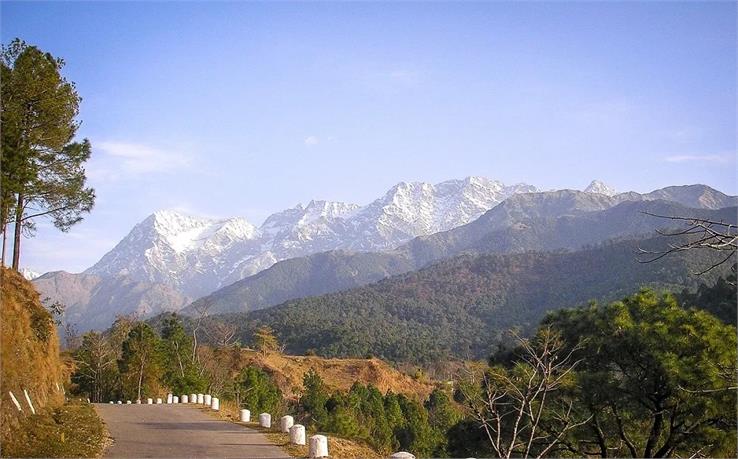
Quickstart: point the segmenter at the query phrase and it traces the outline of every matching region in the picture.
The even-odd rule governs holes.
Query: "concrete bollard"
[[[109,404],[114,404],[114,402],[112,401],[110,401]]]
[[[190,394],[189,399],[189,403],[197,403],[196,397],[198,396],[195,394]]]
[[[189,399],[188,395],[182,395],[181,400],[181,402],[185,404],[189,403]]]
[[[415,455],[412,454],[408,452],[401,451],[399,452],[394,453],[389,457],[392,459],[415,459]]]
[[[197,394],[197,403],[199,404],[203,404],[204,402],[204,394]]]
[[[128,400],[127,399],[126,404],[131,404],[131,402],[132,401]]]
[[[141,404],[141,400],[139,399],[137,399],[136,402],[136,404]]]
[[[11,392],[13,391],[9,391],[9,394],[13,402],[17,409],[17,410],[22,412],[22,409],[20,404],[13,393]]]
[[[261,413],[259,416],[259,424],[261,427],[270,428],[271,426],[271,415],[268,413]]]
[[[156,400],[156,404],[162,404],[163,402],[161,398],[157,398]]]
[[[36,413],[35,409],[33,405],[30,397],[26,389],[23,389],[24,394],[27,402],[31,411],[31,413],[35,415]]]
[[[289,415],[286,415],[280,418],[280,428],[281,432],[286,433],[288,433],[290,429],[293,425],[294,421],[293,417]]]
[[[311,458],[328,457],[328,443],[327,438],[323,435],[315,435],[310,437],[309,446],[309,457]]]
[[[153,399],[151,398],[147,398],[147,404],[153,404]]]
[[[305,440],[305,427],[299,424],[295,424],[289,429],[290,437],[290,443],[297,445],[305,445],[306,441]]]
[[[167,394],[167,402],[165,403],[169,404],[173,403],[173,398],[172,394]]]
[[[218,398],[214,398],[213,397],[211,406],[212,410],[219,411],[220,405],[219,400]]]
[[[246,409],[241,409],[240,412],[240,421],[243,422],[250,422],[250,410]]]
[[[119,400],[117,403],[118,404],[122,404],[122,401]]]
[[[203,401],[204,405],[210,406],[211,404],[211,395],[209,394],[205,394],[204,397]]]

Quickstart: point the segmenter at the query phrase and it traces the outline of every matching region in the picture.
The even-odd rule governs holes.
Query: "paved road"
[[[195,405],[125,405],[95,404],[95,408],[106,424],[114,442],[104,453],[104,457],[159,457],[163,458],[176,457],[281,458],[288,456],[281,448],[269,442],[265,436],[259,432],[244,426],[220,420],[197,409]]]

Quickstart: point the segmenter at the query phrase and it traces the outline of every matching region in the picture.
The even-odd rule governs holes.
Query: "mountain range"
[[[651,263],[640,263],[637,258],[639,248],[658,250],[674,240],[665,236],[636,240],[612,241],[575,251],[530,252],[510,254],[467,254],[440,261],[423,269],[393,276],[368,285],[328,294],[295,299],[276,306],[246,313],[215,315],[214,319],[238,325],[241,342],[250,343],[256,326],[266,325],[274,329],[287,352],[295,354],[314,353],[326,357],[373,356],[392,361],[425,364],[455,358],[483,358],[489,356],[500,343],[511,342],[506,332],[514,327],[524,334],[539,323],[549,311],[583,305],[592,300],[613,301],[634,293],[642,286],[676,292],[695,288],[703,282],[710,284],[731,271],[727,263],[701,277],[692,274],[722,259],[721,254],[711,251],[681,252]]]
[[[593,182],[585,192],[570,190],[539,192],[535,187],[523,184],[509,186],[485,178],[473,177],[434,184],[402,182],[366,206],[318,200],[273,214],[258,228],[241,218],[207,219],[169,211],[158,211],[137,224],[120,243],[82,274],[48,273],[34,281],[43,295],[71,306],[66,320],[78,319],[80,329],[92,328],[89,314],[73,312],[99,310],[101,315],[95,322],[113,321],[114,315],[135,312],[144,316],[163,310],[177,310],[188,304],[191,299],[214,293],[199,301],[214,302],[213,312],[259,309],[301,296],[327,293],[370,283],[394,274],[413,270],[435,261],[467,251],[499,253],[579,247],[614,237],[648,233],[666,222],[638,213],[654,204],[654,213],[685,212],[685,208],[717,209],[736,204],[736,199],[702,185],[663,188],[647,194],[617,193],[600,182]],[[123,283],[131,292],[153,292],[147,295],[123,295],[115,286]],[[158,303],[152,295],[164,296]]]

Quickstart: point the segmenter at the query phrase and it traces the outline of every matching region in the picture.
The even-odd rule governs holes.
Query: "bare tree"
[[[568,350],[559,334],[545,327],[532,340],[524,339],[513,333],[521,352],[520,361],[512,368],[492,367],[483,372],[479,384],[479,376],[473,377],[473,383],[460,383],[459,390],[470,413],[480,424],[497,456],[502,458],[519,457],[543,457],[562,442],[567,432],[588,422],[591,418],[576,420],[573,411],[573,401],[559,395],[561,388],[573,376],[572,372],[579,362],[573,359],[573,355],[581,346]]]
[[[204,321],[208,315],[210,310],[214,303],[205,299],[202,300],[198,301],[193,304],[193,308],[196,314],[192,333],[193,335],[193,343],[192,362],[202,367],[200,364],[198,350],[198,333],[203,326]]]
[[[234,343],[237,332],[237,326],[233,323],[229,323],[218,320],[210,323],[204,328],[205,332],[214,344],[219,347],[227,347]]]
[[[690,250],[705,249],[717,251],[723,254],[718,260],[694,275],[702,275],[732,260],[731,268],[735,273],[735,256],[738,249],[738,225],[724,222],[694,217],[667,216],[644,212],[644,214],[654,217],[671,220],[685,225],[685,229],[675,230],[656,230],[659,234],[672,238],[674,242],[668,243],[667,248],[662,250],[647,250],[639,247],[639,253],[645,256],[638,262],[645,263],[651,263],[674,253]]]

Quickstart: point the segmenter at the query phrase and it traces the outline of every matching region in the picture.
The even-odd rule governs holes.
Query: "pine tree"
[[[73,142],[79,123],[76,119],[81,99],[73,85],[60,74],[65,62],[17,39],[2,48],[1,76],[2,80],[1,145],[0,159],[2,163],[0,202],[0,228],[3,234],[3,264],[9,223],[14,222],[13,268],[17,270],[19,266],[22,233],[31,234],[35,228],[34,219],[42,217],[51,218],[55,227],[63,231],[82,220],[82,214],[92,210],[95,198],[94,189],[85,186],[86,179],[84,165],[91,155],[91,146],[88,140]]]

